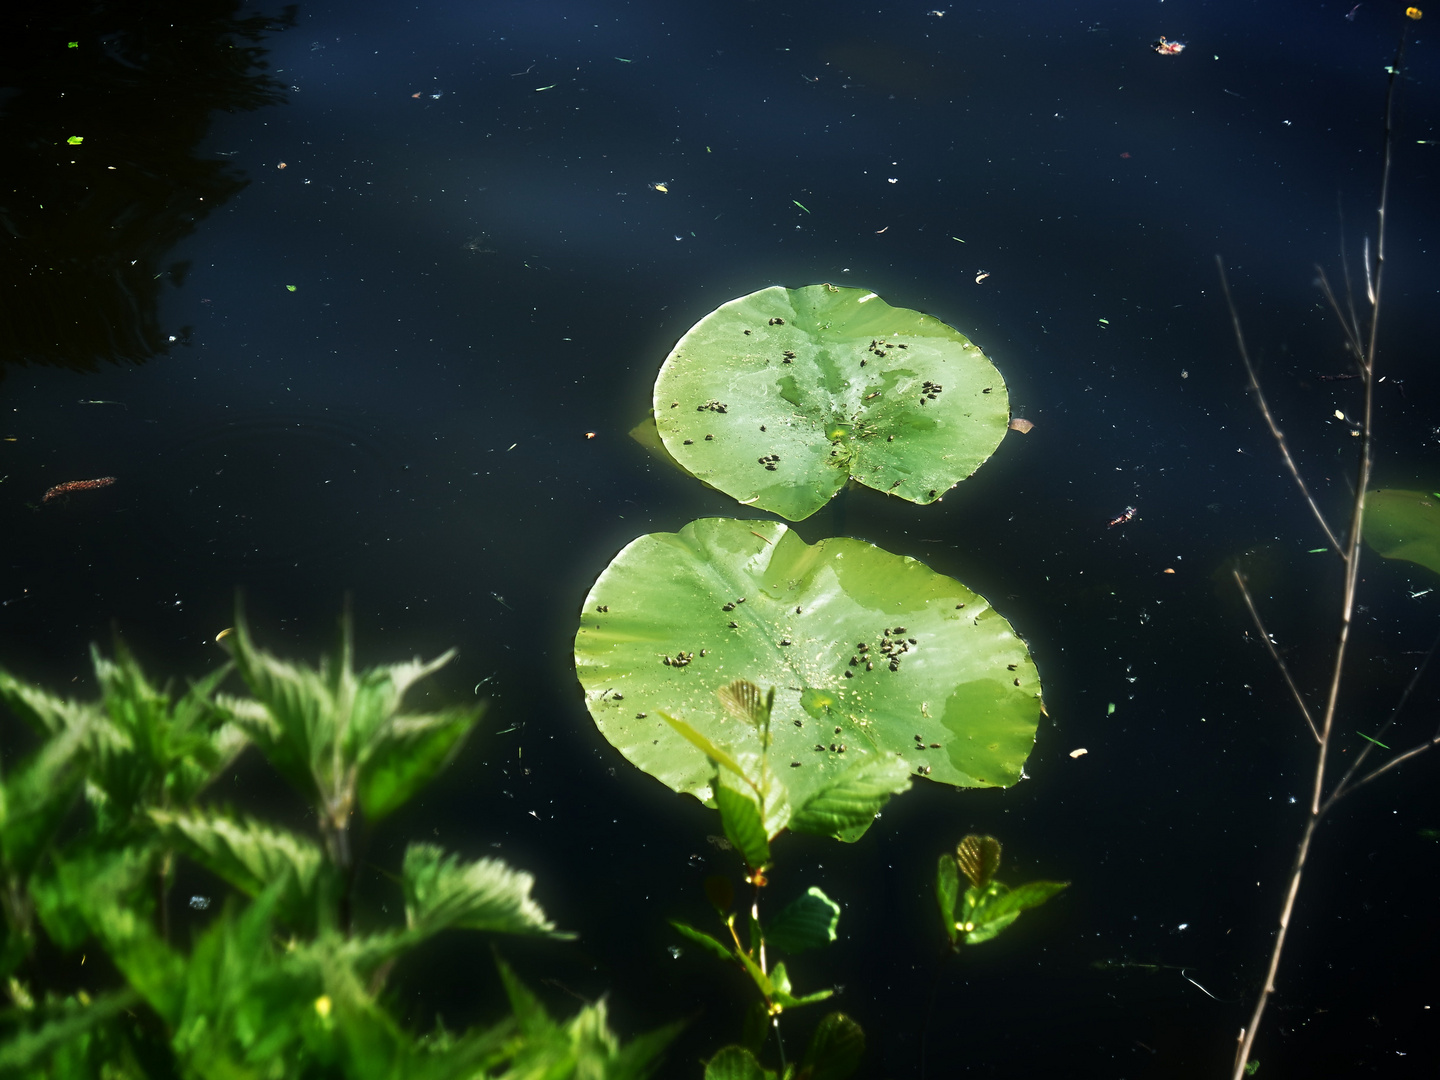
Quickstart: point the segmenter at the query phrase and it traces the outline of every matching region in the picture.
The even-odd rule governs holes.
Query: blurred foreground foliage
[[[383,1001],[387,977],[403,954],[442,931],[456,929],[563,938],[531,895],[533,877],[493,858],[467,861],[430,844],[411,844],[395,876],[404,895],[404,925],[355,926],[350,911],[356,861],[352,838],[358,817],[375,822],[404,804],[448,763],[481,716],[480,706],[423,714],[402,711],[406,691],[451,656],[354,671],[348,623],[342,623],[338,652],[315,668],[282,661],[254,646],[242,619],[224,640],[233,660],[180,694],[151,683],[121,643],[113,660],[93,652],[100,701],[63,700],[0,669],[0,700],[39,737],[36,749],[0,770],[0,977],[8,1001],[0,1013],[0,1076],[72,1078],[397,1078],[643,1077],[679,1028],[666,1027],[622,1045],[609,1028],[603,1000],[558,1021],[497,957],[511,1015],[493,1026],[418,1034],[404,1029]],[[312,806],[319,829],[308,835],[256,821],[205,797],[207,789],[252,744]],[[169,940],[170,889],[182,857],[224,880],[234,891],[186,949]],[[237,698],[217,692],[233,669],[250,693]],[[83,974],[61,987],[61,969]]]

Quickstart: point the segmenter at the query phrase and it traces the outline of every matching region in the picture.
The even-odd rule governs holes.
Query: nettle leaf
[[[77,723],[45,741],[37,751],[18,765],[0,784],[0,861],[7,879],[22,883],[29,877],[72,806],[84,781],[90,740],[86,724]]]
[[[355,800],[373,821],[397,809],[449,762],[481,713],[479,705],[428,715],[401,714],[405,693],[417,682],[452,660],[454,649],[429,662],[417,660],[354,672],[349,620],[342,620],[338,655],[324,658],[317,669],[280,660],[254,646],[243,618],[237,616],[235,632],[224,639],[258,705],[225,700],[237,724],[245,730],[274,765],[305,796],[321,805],[335,828],[344,827]]]
[[[429,934],[446,928],[469,929],[518,934],[538,934],[564,939],[574,935],[557,931],[531,896],[535,880],[531,874],[513,869],[501,860],[485,859],[465,863],[431,844],[410,844],[405,856],[402,877],[408,926]]]
[[[728,302],[699,321],[676,344],[656,378],[653,402],[657,430],[667,452],[688,472],[740,501],[797,521],[811,516],[850,480],[919,504],[931,503],[979,468],[996,450],[1007,431],[1010,401],[1002,375],[966,336],[930,315],[888,305],[871,291],[815,284],[801,289],[769,287]]]
[[[817,887],[812,886],[807,892],[794,900],[771,920],[764,933],[766,944],[793,955],[807,950],[822,947],[836,940],[841,907]]]
[[[452,761],[483,712],[482,703],[433,715],[397,717],[374,738],[359,773],[357,792],[361,807],[371,821],[379,820],[404,804]]]
[[[78,727],[91,728],[99,711],[95,705],[63,699],[17,678],[0,668],[0,701],[38,733],[53,735]]]
[[[316,929],[320,896],[329,867],[317,845],[304,837],[249,820],[198,811],[183,814],[152,810],[150,817],[177,849],[248,896],[257,897],[271,887],[276,889],[275,915],[294,929],[310,932]]]
[[[860,782],[878,791],[900,789],[898,761],[906,774],[965,787],[1007,786],[1017,781],[1033,744],[1041,706],[1041,681],[1025,644],[982,596],[921,563],[852,539],[830,539],[811,546],[779,522],[705,518],[675,533],[642,535],[618,554],[589,591],[576,639],[574,658],[589,710],[602,734],[634,764],[673,789],[713,803],[714,758],[762,752],[754,726],[730,716],[715,692],[741,678],[775,691],[767,752],[770,772],[797,813],[789,827],[821,830],[845,818],[844,800],[860,817]],[[662,713],[681,721],[713,750],[703,749],[667,723]]]

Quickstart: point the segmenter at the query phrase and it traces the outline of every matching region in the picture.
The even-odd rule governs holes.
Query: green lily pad
[[[624,548],[599,577],[586,599],[575,646],[576,667],[589,710],[601,732],[633,764],[673,788],[714,805],[715,765],[661,717],[662,712],[681,719],[715,746],[737,753],[755,749],[756,729],[726,712],[716,691],[739,678],[776,690],[769,730],[768,762],[796,811],[851,770],[867,762],[904,761],[910,773],[964,787],[1008,786],[1018,780],[1034,741],[1041,705],[1040,677],[1024,643],[982,596],[915,560],[848,538],[822,540],[811,547],[780,522],[703,518],[674,533],[645,534]]]
[[[1440,574],[1440,498],[1430,492],[1381,489],[1367,493],[1364,537],[1382,557],[1411,561]]]
[[[799,521],[826,504],[849,480],[924,505],[935,501],[989,459],[1004,437],[1009,421],[1009,396],[1000,372],[966,336],[930,315],[889,305],[872,292],[823,284],[793,290],[775,285],[733,300],[703,318],[680,339],[661,368],[654,387],[654,412],[660,437],[668,453],[691,474],[742,502]]]

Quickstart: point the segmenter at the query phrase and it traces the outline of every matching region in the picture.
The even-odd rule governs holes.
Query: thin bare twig
[[[1259,633],[1273,660],[1281,672],[1300,710],[1305,721],[1316,741],[1320,742],[1320,734],[1315,724],[1308,707],[1269,634],[1265,628],[1244,578],[1238,570],[1231,570]]]
[[[1365,260],[1367,293],[1370,304],[1368,335],[1363,352],[1357,358],[1364,387],[1363,416],[1360,427],[1360,449],[1350,525],[1344,552],[1345,576],[1338,637],[1320,731],[1309,814],[1296,851],[1265,978],[1248,1026],[1243,1029],[1231,1079],[1242,1080],[1267,1003],[1275,991],[1274,980],[1282,955],[1310,846],[1322,817],[1347,789],[1342,782],[1328,799],[1324,797],[1325,776],[1355,603],[1366,496],[1373,463],[1373,404],[1379,320],[1383,278],[1385,225],[1393,152],[1393,110],[1398,75],[1402,66],[1408,24],[1402,32],[1388,82],[1384,120],[1383,157],[1375,261],[1372,269],[1367,242]],[[1264,403],[1242,341],[1241,352],[1262,410],[1285,460],[1317,518],[1324,522],[1297,472],[1280,433]],[[1426,744],[1398,755],[1364,778],[1356,788],[1430,747]],[[1221,265],[1222,282],[1239,338],[1239,324]]]
[[[1433,657],[1440,648],[1440,636],[1437,636],[1421,661],[1416,667],[1409,682],[1386,721],[1376,731],[1374,736],[1377,740],[1393,725],[1406,704]],[[1327,804],[1332,804],[1348,793],[1347,789],[1353,776],[1360,771],[1376,744],[1368,741],[1360,750],[1327,799]],[[1360,783],[1366,783],[1381,771],[1390,767],[1388,762],[1369,775]],[[1440,729],[1436,736],[1440,739]],[[1429,744],[1423,744],[1427,749]]]
[[[1352,305],[1348,319],[1331,287],[1324,269],[1317,265],[1321,289],[1342,327],[1353,358],[1357,366],[1363,363],[1364,352],[1361,340],[1361,331],[1355,319]]]
[[[1216,260],[1220,275],[1223,293],[1230,312],[1239,351],[1250,381],[1250,386],[1266,424],[1278,445],[1285,463],[1313,514],[1334,550],[1341,551],[1343,546],[1325,519],[1299,472],[1283,435],[1270,410],[1246,347],[1238,312],[1232,298],[1222,259],[1217,255]]]
[[[1440,745],[1440,733],[1435,737],[1408,750],[1397,754],[1392,758],[1345,789],[1336,791],[1328,802],[1332,805],[1339,798],[1354,791],[1407,760]]]

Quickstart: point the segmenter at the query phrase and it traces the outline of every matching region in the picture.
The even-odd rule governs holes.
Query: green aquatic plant
[[[997,449],[1009,424],[1009,400],[1003,377],[973,341],[931,315],[888,305],[873,292],[824,284],[795,289],[772,286],[730,301],[704,317],[681,338],[662,365],[654,386],[653,415],[666,452],[686,471],[741,502],[797,521],[811,516],[850,481],[921,504],[932,503],[979,468]]]
[[[934,895],[948,946],[947,952],[936,965],[921,1040],[921,1078],[925,1076],[928,1063],[926,1055],[928,1035],[945,959],[960,952],[962,945],[974,946],[990,941],[1011,927],[1023,912],[1040,906],[1069,886],[1070,882],[1036,881],[1010,888],[996,878],[1002,859],[1002,845],[992,836],[971,834],[961,840],[953,853],[947,852],[939,856],[934,885]],[[961,890],[962,875],[970,884]]]
[[[241,619],[227,641],[250,696],[216,694],[233,665],[222,665],[181,696],[151,683],[122,644],[113,661],[94,654],[100,701],[68,701],[0,670],[0,701],[37,732],[39,746],[0,776],[0,892],[4,918],[0,968],[12,1007],[0,1014],[0,1075],[119,1080],[174,1074],[199,1077],[332,1076],[379,1080],[415,1077],[643,1077],[676,1031],[672,1025],[622,1046],[608,1028],[604,1004],[589,1005],[565,1024],[552,1019],[504,963],[498,961],[512,1016],[491,1026],[418,1035],[405,1030],[386,1005],[386,983],[397,962],[418,945],[449,929],[563,938],[532,896],[534,878],[495,859],[464,860],[431,844],[410,844],[394,876],[404,923],[356,926],[349,899],[358,865],[354,821],[385,817],[434,778],[481,716],[479,706],[424,714],[404,710],[406,691],[450,657],[353,671],[348,623],[343,623],[339,655],[316,668],[282,661],[255,647]],[[313,807],[318,836],[259,822],[204,797],[208,786],[253,744]],[[193,860],[233,890],[199,928],[188,951],[170,941],[170,890],[178,859]],[[66,992],[49,989],[53,973],[35,962],[41,945],[80,975]],[[210,908],[210,897],[193,896],[192,917]],[[107,962],[84,964],[87,954],[102,954]]]
[[[803,995],[795,991],[785,962],[774,959],[777,952],[791,956],[835,942],[841,907],[816,886],[805,890],[765,925],[760,917],[760,899],[772,858],[770,842],[786,827],[840,837],[866,829],[890,794],[909,786],[909,774],[903,765],[861,764],[822,789],[792,816],[785,816],[785,793],[770,762],[771,722],[776,693],[739,679],[716,694],[742,733],[743,750],[731,745],[722,748],[681,719],[662,713],[662,718],[706,756],[714,771],[711,784],[725,836],[747,865],[745,879],[754,889],[749,909],[740,917],[733,910],[736,893],[729,878],[716,875],[706,880],[706,894],[727,935],[724,941],[679,920],[670,921],[677,932],[707,953],[744,969],[764,1001],[755,1008],[753,1028],[773,1028],[781,1065],[786,1067],[778,1022],[783,1012],[828,999],[834,993],[829,988]],[[853,1069],[863,1048],[863,1034],[853,1021],[835,1012],[822,1021],[821,1028],[852,1030],[856,1038],[842,1040],[854,1050],[853,1061],[831,1047],[832,1071],[820,1074],[803,1065],[800,1075],[848,1075],[834,1070],[844,1063]],[[752,1046],[729,1048],[711,1061],[730,1062],[728,1051],[760,1052],[763,1036]]]
[[[705,518],[675,533],[643,535],[619,553],[589,591],[575,642],[576,669],[592,716],[603,735],[635,765],[672,788],[712,805],[731,788],[761,799],[767,837],[784,828],[857,839],[874,815],[859,805],[840,811],[816,812],[840,783],[888,793],[905,789],[910,774],[961,787],[1009,786],[1021,778],[1042,709],[1039,674],[1023,640],[981,595],[917,562],[850,538],[829,539],[810,546],[779,522]],[[763,728],[736,719],[715,692],[739,678],[774,688],[773,713]]]
[[[965,837],[957,846],[955,853],[941,854],[937,868],[934,893],[951,950],[958,951],[961,945],[977,945],[991,940],[1010,927],[1023,912],[1043,904],[1068,886],[1069,882],[1037,881],[1011,888],[995,879],[1001,863],[1002,846],[994,837],[971,834]],[[959,884],[962,873],[971,884],[961,893]]]

